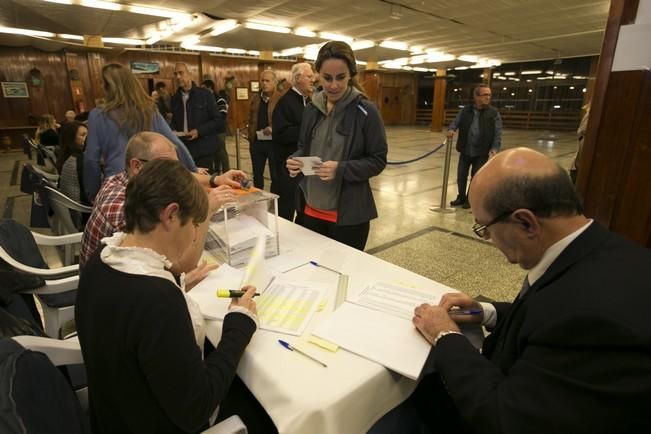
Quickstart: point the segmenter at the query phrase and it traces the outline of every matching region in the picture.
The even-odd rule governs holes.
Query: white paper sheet
[[[315,175],[313,167],[321,165],[323,163],[320,157],[316,156],[309,156],[305,157],[292,157],[292,159],[303,162],[303,166],[301,170],[302,173],[307,176]]]
[[[328,341],[332,342],[347,350],[360,356],[376,362],[402,375],[415,380],[419,377],[431,348],[430,344],[424,339],[413,325],[411,321],[354,304],[346,302],[334,312],[332,316],[318,326],[313,334]]]
[[[272,140],[272,135],[270,134],[265,134],[263,130],[260,130],[256,131],[256,137],[258,141],[268,141]]]
[[[233,268],[226,264],[223,264],[218,269],[209,273],[206,278],[189,291],[188,295],[198,303],[204,317],[208,319],[213,319],[222,320],[228,311],[228,307],[230,303],[230,299],[226,298],[218,298],[215,292],[219,289],[240,289],[239,285],[242,279],[243,271]]]
[[[440,297],[434,294],[430,291],[425,291],[412,288],[408,288],[387,283],[378,282],[367,287],[349,301],[371,309],[376,310],[411,321],[415,307],[425,303],[437,305]]]

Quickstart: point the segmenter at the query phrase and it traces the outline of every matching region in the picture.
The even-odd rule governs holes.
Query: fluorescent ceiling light
[[[554,105],[553,108],[555,109],[559,109],[562,107],[559,105]]]
[[[533,75],[540,74],[543,72],[540,70],[527,70],[525,71],[521,71],[521,75]]]
[[[304,27],[300,27],[296,29],[295,28],[294,33],[295,35],[307,37],[316,37],[317,33],[308,29]]]
[[[360,41],[355,41],[351,44],[351,48],[355,51],[357,50],[361,50],[373,47],[376,45],[374,41],[368,40],[358,40]]]
[[[295,56],[295,55],[303,53],[304,49],[303,47],[292,47],[294,48],[290,48],[282,50],[279,54],[283,56]]]
[[[411,46],[410,49],[411,53],[414,54],[420,54],[425,52],[424,50],[424,46]]]
[[[191,15],[181,11],[166,9],[156,8],[143,6],[133,5],[126,6],[128,11],[133,13],[154,16],[162,17],[167,18],[181,18],[190,17]]]
[[[121,4],[100,0],[82,0],[78,3],[82,6],[101,9],[111,10],[115,11],[119,11],[123,9],[123,7]]]
[[[64,39],[77,40],[83,41],[83,36],[79,35],[65,34],[57,34],[57,37]]]
[[[320,32],[319,35],[320,38],[325,39],[331,40],[342,41],[350,44],[353,40],[353,38],[348,36],[334,33],[326,32]]]
[[[380,46],[384,48],[394,49],[399,50],[408,51],[409,47],[407,43],[399,41],[387,40],[380,42]]]
[[[209,34],[213,36],[216,36],[221,34],[226,33],[240,26],[240,25],[236,20],[232,19],[225,19],[227,20],[222,20],[215,25],[212,30]]]
[[[254,56],[258,56],[260,55],[260,51],[256,50],[249,50],[245,52],[248,54]]]
[[[458,59],[462,61],[474,63],[477,63],[479,59],[479,57],[478,56],[470,55],[460,55],[462,56],[458,56]]]
[[[188,47],[197,45],[200,41],[199,37],[195,35],[184,39],[181,43],[180,45],[183,49],[184,48],[188,49]]]
[[[224,48],[214,46],[198,45],[186,45],[185,47],[182,43],[182,47],[189,50],[202,51],[221,53],[225,51]]]
[[[427,68],[417,67],[413,67],[413,70],[419,72],[427,72],[428,70]]]
[[[45,0],[45,1],[53,3],[61,4],[72,5],[72,0]]]
[[[554,71],[550,70],[546,70],[548,71],[545,71],[545,73],[550,75],[554,75]]]
[[[289,33],[292,31],[287,27],[279,26],[267,24],[252,22],[247,22],[243,25],[247,28],[264,31],[280,33]]]
[[[137,39],[124,38],[102,37],[102,41],[108,43],[118,44],[125,45],[145,45],[144,41]]]
[[[454,70],[466,70],[470,68],[466,66],[458,66],[460,67],[455,67]]]
[[[233,54],[246,54],[246,50],[237,48],[227,48],[224,50],[226,53]]]
[[[55,37],[55,33],[33,30],[16,28],[6,27],[0,26],[0,33],[5,33],[10,34],[30,36],[51,37]]]
[[[514,72],[505,72],[504,75],[507,76],[514,76],[517,74]]]
[[[356,58],[356,64],[363,65],[367,65],[367,62],[365,61],[357,60]]]

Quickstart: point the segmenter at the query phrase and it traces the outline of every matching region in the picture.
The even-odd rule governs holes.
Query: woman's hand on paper
[[[286,167],[289,173],[290,177],[295,177],[300,173],[303,166],[303,163],[304,162],[290,158],[286,160]]]
[[[245,293],[242,297],[236,298],[232,298],[230,306],[233,307],[243,307],[245,308],[255,315],[257,315],[257,309],[255,301],[254,302],[253,297],[256,291],[256,286],[248,285],[241,288]]]
[[[196,268],[186,273],[185,280],[185,291],[188,292],[189,291],[200,282],[212,271],[218,268],[218,264],[209,264],[205,261],[201,261]]]

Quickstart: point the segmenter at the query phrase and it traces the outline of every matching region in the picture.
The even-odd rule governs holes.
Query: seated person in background
[[[432,345],[435,374],[424,376],[414,396],[433,433],[467,433],[541,434],[562,433],[651,433],[651,419],[645,416],[651,397],[651,322],[638,312],[651,304],[651,251],[618,236],[583,215],[582,208],[567,172],[546,156],[525,147],[499,153],[481,168],[471,182],[469,198],[475,219],[474,232],[483,239],[492,241],[510,261],[529,271],[519,295],[513,303],[480,303],[461,293],[444,294],[437,307],[425,304],[415,308],[414,324]],[[460,332],[457,323],[480,323],[493,331],[485,340],[480,354]],[[481,315],[450,315],[450,309],[481,310]]]
[[[136,175],[148,161],[160,158],[176,160],[177,154],[174,145],[161,134],[150,132],[142,132],[133,136],[126,145],[125,171],[121,172],[106,179],[96,197],[91,214],[82,237],[80,252],[80,265],[84,265],[87,260],[99,246],[102,238],[110,236],[115,232],[123,230],[125,223],[123,211],[125,198],[125,190],[129,178]],[[239,180],[245,180],[246,176],[242,171],[232,170],[220,176],[210,176],[198,174],[193,174],[201,183],[215,187],[208,195],[215,197],[218,207],[227,202],[234,201],[235,197],[231,187],[239,187]]]
[[[62,125],[60,135],[60,145],[57,160],[58,170],[60,175],[59,182],[59,190],[72,199],[80,203],[89,204],[83,186],[83,153],[86,137],[88,133],[88,128],[80,122],[73,120]]]
[[[60,145],[58,150],[57,163],[57,169],[60,175],[58,185],[58,189],[64,194],[78,203],[89,205],[88,199],[83,188],[83,152],[88,131],[87,127],[82,123],[73,120],[62,125],[60,132]],[[70,213],[73,221],[79,230],[83,229],[84,223],[84,215],[87,219],[87,214],[82,214],[76,211],[71,210]]]
[[[198,261],[200,252],[193,252],[193,245],[204,241],[199,227],[206,224],[210,206],[208,197],[197,181],[181,163],[168,159],[158,159],[148,163],[127,185],[124,212],[126,233],[116,233],[88,262],[80,279],[75,311],[75,318],[88,378],[91,424],[93,433],[174,433],[197,432],[207,427],[221,402],[225,399],[240,359],[256,328],[256,306],[252,298],[256,287],[246,285],[244,297],[232,299],[229,313],[224,318],[221,340],[215,349],[203,361],[201,347],[205,336],[203,319],[197,306],[186,296],[183,276],[171,273],[187,271],[186,264]]]
[[[64,115],[64,119],[63,123],[66,123],[74,121],[77,115],[74,110],[67,110]]]
[[[51,147],[56,147],[59,143],[59,139],[57,131],[60,126],[53,115],[49,114],[44,114],[39,118],[38,125],[35,135],[35,141],[40,144]]]

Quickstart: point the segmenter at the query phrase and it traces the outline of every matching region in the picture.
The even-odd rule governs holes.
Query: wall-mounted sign
[[[237,88],[236,89],[236,99],[239,100],[248,100],[249,98],[248,92],[248,88],[244,87],[239,87]]]
[[[4,98],[28,98],[29,94],[27,84],[26,82],[1,82],[2,90]]]

